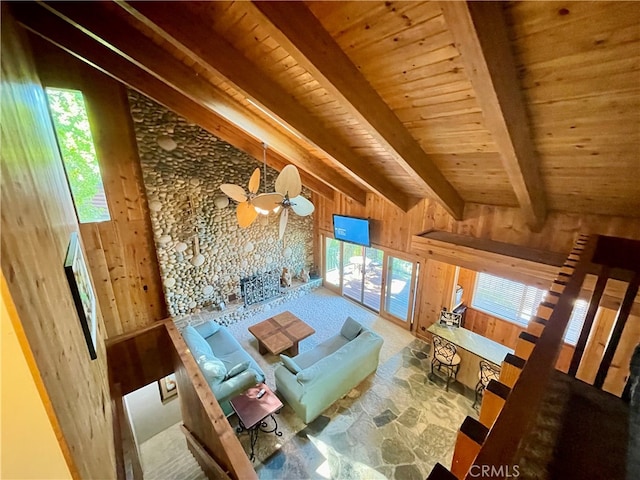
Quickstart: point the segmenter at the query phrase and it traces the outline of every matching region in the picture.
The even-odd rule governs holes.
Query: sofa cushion
[[[191,326],[187,326],[182,332],[182,336],[190,350],[195,359],[197,359],[202,355],[210,356],[214,356],[213,352],[210,346],[206,340],[201,336],[195,328]]]
[[[228,370],[226,375],[225,380],[227,380],[243,372],[248,369],[250,365],[250,361],[245,361],[243,362],[235,365],[235,366]]]
[[[216,356],[226,362],[226,357],[231,357],[236,353],[245,351],[235,337],[231,334],[227,328],[221,327],[215,333],[207,337],[206,340],[212,349]],[[232,367],[244,360],[240,360],[231,365],[227,365],[228,369]]]
[[[331,354],[349,342],[346,338],[339,334],[337,334],[318,345],[314,348],[308,351],[301,353],[294,358],[295,362],[301,369],[305,369]]]
[[[203,355],[205,354],[199,356],[197,362],[206,380],[209,385],[216,385],[226,380],[227,370],[222,361],[221,361],[212,355]]]
[[[213,321],[208,321],[200,325],[194,327],[197,332],[203,337],[205,338],[209,337],[217,332],[222,326],[218,324]]]
[[[347,339],[352,340],[358,336],[362,329],[362,325],[355,320],[349,316],[346,320],[341,329],[341,335]]]
[[[286,355],[282,354],[281,353],[280,358],[284,365],[291,373],[296,374],[300,372],[302,370],[294,360]]]

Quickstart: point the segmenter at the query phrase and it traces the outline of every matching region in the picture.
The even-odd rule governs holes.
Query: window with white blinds
[[[538,306],[548,291],[485,273],[478,273],[471,307],[512,322],[524,327],[528,324],[529,320],[536,314]],[[572,345],[576,344],[582,328],[589,304],[583,300],[576,300],[565,336],[564,341]]]

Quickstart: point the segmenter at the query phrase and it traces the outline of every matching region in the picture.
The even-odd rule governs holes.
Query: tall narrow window
[[[80,91],[47,88],[46,91],[52,119],[65,169],[80,224],[110,220],[103,184],[96,155],[83,95]]]

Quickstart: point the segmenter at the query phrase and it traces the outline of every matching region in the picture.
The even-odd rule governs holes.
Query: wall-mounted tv
[[[369,247],[371,246],[370,241],[370,223],[368,219],[333,214],[333,221],[334,235],[335,239]]]

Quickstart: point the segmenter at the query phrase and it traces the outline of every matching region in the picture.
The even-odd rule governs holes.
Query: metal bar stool
[[[434,365],[441,372],[443,367],[447,375],[446,384],[446,391],[448,391],[450,381],[453,376],[456,381],[461,359],[457,352],[456,346],[450,342],[434,334],[433,339],[434,352],[431,362],[431,372],[433,375],[434,369]]]
[[[480,367],[478,377],[479,375],[479,380],[476,386],[475,391],[475,400],[472,408],[475,408],[478,403],[480,397],[489,383],[492,379],[498,381],[500,376],[500,368],[496,365],[482,359],[479,363]]]

